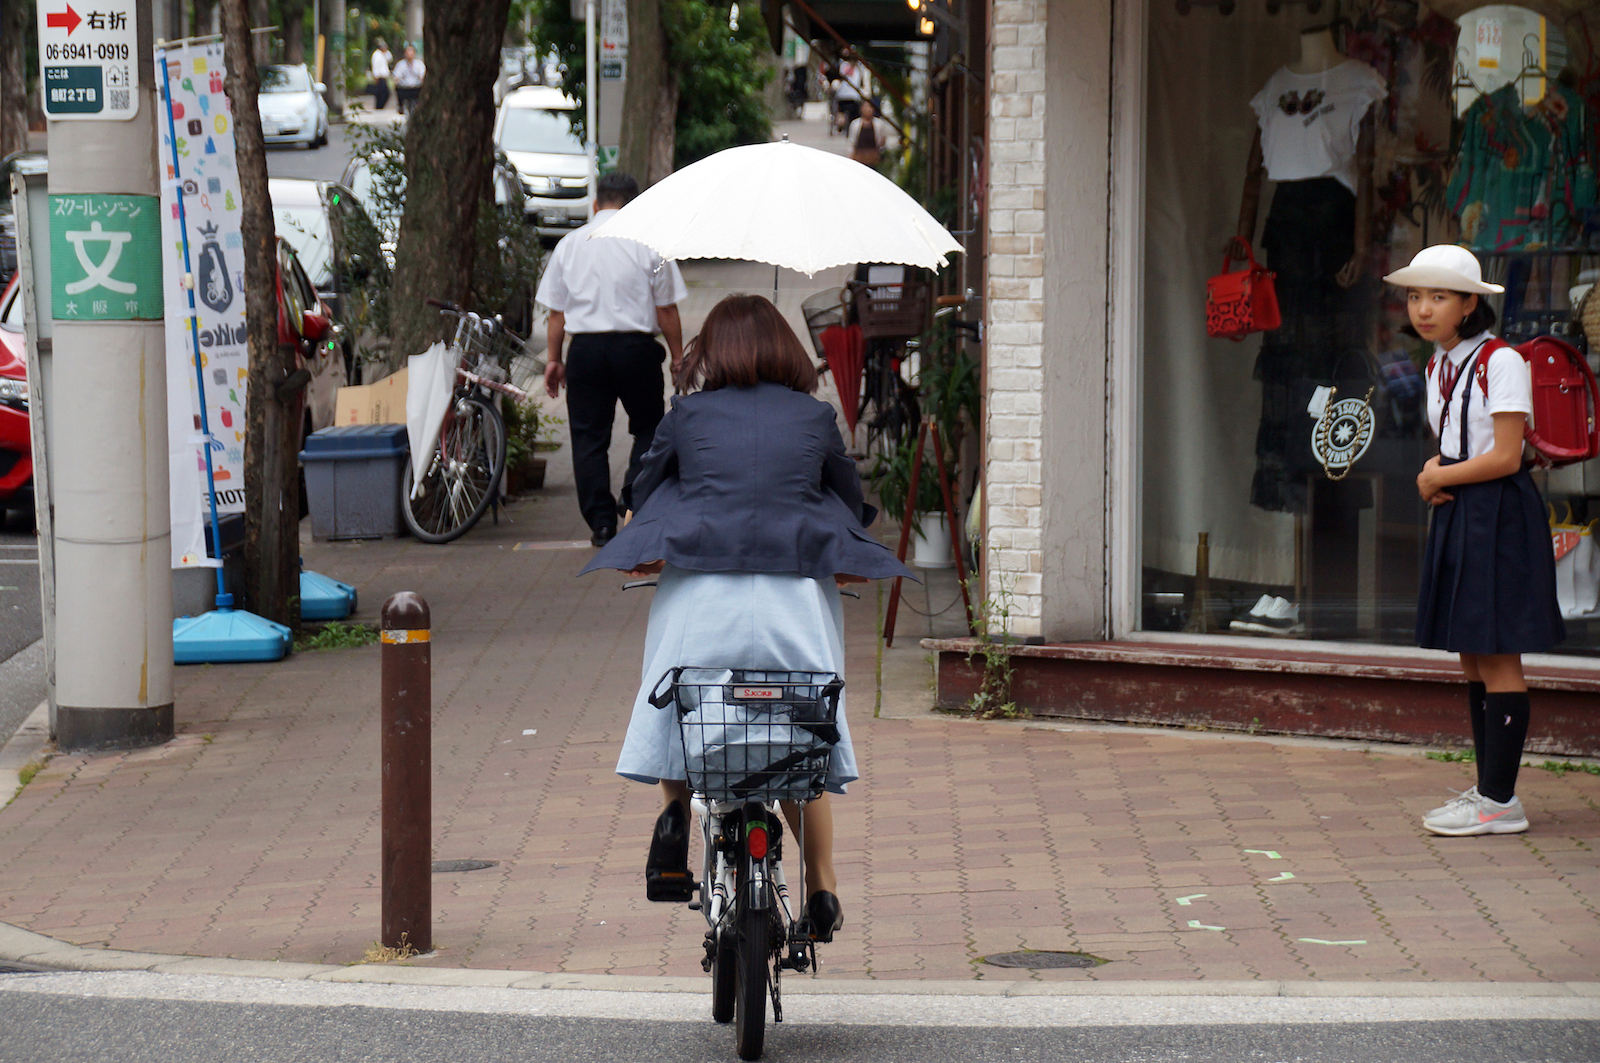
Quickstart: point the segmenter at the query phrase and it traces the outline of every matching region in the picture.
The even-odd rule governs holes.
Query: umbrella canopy
[[[812,275],[829,267],[861,263],[905,264],[936,270],[963,246],[909,195],[876,171],[848,157],[784,141],[726,149],[678,171],[643,192],[596,231],[596,236],[631,238],[669,259],[720,258],[762,262]]]

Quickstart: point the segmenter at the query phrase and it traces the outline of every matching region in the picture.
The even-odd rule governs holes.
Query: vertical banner
[[[199,403],[178,197],[181,188],[188,236],[188,270],[192,274],[209,431],[216,442],[211,455],[219,512],[243,512],[245,401],[247,358],[239,186],[235,160],[232,113],[224,90],[224,48],[220,40],[156,51],[157,83],[162,81],[161,64],[166,63],[170,97],[161,101],[172,117],[171,125],[160,115],[161,216],[166,279],[169,451],[172,479],[173,565],[177,567],[205,564],[204,531],[208,508],[204,458],[199,448]]]

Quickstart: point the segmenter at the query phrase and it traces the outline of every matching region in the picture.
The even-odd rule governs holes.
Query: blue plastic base
[[[292,646],[292,634],[289,628],[245,611],[220,609],[192,617],[181,617],[173,621],[174,659],[177,664],[255,662],[278,661],[287,655]]]
[[[315,572],[302,571],[300,575],[300,614],[302,620],[315,621],[342,620],[355,611],[357,603],[357,592],[353,586]]]

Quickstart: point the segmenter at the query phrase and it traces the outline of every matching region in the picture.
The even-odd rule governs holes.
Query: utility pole
[[[597,0],[585,0],[585,24],[586,122],[585,126],[588,173],[588,190],[591,203],[591,218],[597,201],[597,147],[598,143],[597,118]]]
[[[125,748],[162,743],[173,735],[173,655],[165,344],[159,213],[152,0],[100,0],[84,15],[61,0],[37,0],[44,107],[49,121],[50,273],[55,401],[51,404],[56,592],[56,737],[60,749]]]

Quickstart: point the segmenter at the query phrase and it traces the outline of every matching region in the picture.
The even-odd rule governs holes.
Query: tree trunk
[[[245,508],[245,553],[247,608],[279,623],[291,623],[290,597],[298,595],[298,527],[297,450],[300,400],[298,390],[282,400],[277,389],[295,369],[293,348],[278,345],[277,257],[275,228],[268,192],[265,148],[258,106],[259,77],[250,42],[247,0],[221,0],[227,71],[225,85],[235,123],[236,163],[239,175],[249,363],[246,401]]]
[[[661,8],[663,0],[630,0],[627,6],[629,48],[628,52],[617,169],[634,176],[644,188],[652,182],[650,174],[659,108],[671,75]]]
[[[282,22],[281,34],[284,45],[284,60],[287,64],[314,63],[314,42],[312,46],[312,58],[308,60],[304,31],[306,0],[281,0],[279,5]],[[317,72],[313,69],[312,76],[313,81],[317,80]]]
[[[481,202],[490,195],[492,166],[493,86],[499,63],[499,44],[508,16],[509,0],[482,0],[478,3],[429,3],[423,11],[423,38],[427,72],[405,136],[406,196],[396,252],[392,304],[392,332],[395,349],[407,355],[421,353],[441,332],[441,316],[424,301],[431,297],[466,305],[471,290],[477,213]]]
[[[679,86],[677,72],[669,68],[665,84],[656,100],[652,117],[649,162],[645,186],[653,184],[670,175],[674,171],[676,124],[679,97]]]
[[[249,0],[249,8],[250,26],[255,27],[266,27],[271,25],[270,0]],[[264,64],[270,62],[270,45],[275,35],[270,33],[252,34],[252,51],[256,64]],[[229,0],[221,0],[225,5]],[[223,30],[226,34],[226,22]]]
[[[29,14],[34,5],[30,0],[0,0],[0,159],[28,146],[27,95],[25,68],[26,61],[25,44],[30,26]]]

